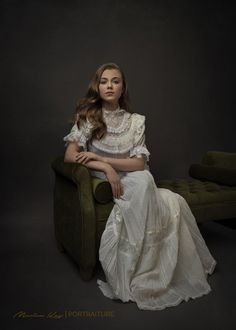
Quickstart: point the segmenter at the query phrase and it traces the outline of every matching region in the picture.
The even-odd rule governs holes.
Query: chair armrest
[[[192,164],[189,169],[189,175],[192,177],[197,179],[210,181],[225,185],[232,186],[236,186],[236,169],[223,168],[221,167],[207,165],[201,164]]]
[[[55,171],[55,173],[59,174],[71,180],[75,183],[78,184],[87,181],[88,183],[88,179],[91,180],[91,176],[88,168],[85,166],[81,164],[77,163],[70,163],[64,162],[64,158],[65,157],[61,156],[53,160],[51,165],[53,170]]]
[[[52,168],[55,172],[55,173],[63,176],[68,179],[72,180],[77,185],[82,183],[86,185],[87,183],[91,181],[92,189],[93,196],[97,202],[101,204],[105,204],[113,200],[113,196],[111,186],[109,182],[103,179],[92,176],[89,169],[85,166],[81,164],[77,163],[68,163],[64,162],[64,158],[61,156],[52,161]]]
[[[103,179],[97,177],[93,177],[92,175],[92,188],[94,197],[96,201],[100,204],[104,204],[108,203],[113,200],[113,195],[111,186],[109,182]]]

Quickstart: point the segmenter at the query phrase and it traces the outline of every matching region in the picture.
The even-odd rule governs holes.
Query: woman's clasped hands
[[[106,162],[105,163],[105,158],[92,152],[87,152],[83,151],[81,152],[77,152],[75,156],[75,161],[84,165],[86,165],[87,162],[92,161],[99,161],[104,162],[105,166],[104,168],[104,172],[108,180],[111,185],[113,196],[118,199],[122,196],[124,192],[123,187],[121,183],[120,177],[114,168]]]
[[[77,152],[75,156],[75,161],[81,163],[81,164],[85,164],[89,161],[94,160],[99,161],[103,161],[103,157],[100,156],[95,153],[91,152],[87,152],[81,151],[83,152]]]

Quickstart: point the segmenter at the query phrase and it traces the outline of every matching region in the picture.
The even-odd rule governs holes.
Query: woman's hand
[[[76,152],[74,158],[75,156],[75,161],[84,165],[90,161],[98,161],[103,162],[103,170],[112,188],[112,192],[114,197],[119,199],[123,194],[123,189],[120,178],[115,169],[110,165],[106,163],[104,158],[92,152],[87,152],[81,151],[83,152]]]
[[[76,153],[75,157],[75,161],[82,164],[86,164],[89,161],[94,160],[99,161],[103,161],[103,157],[100,156],[95,153],[91,152],[83,152],[85,151]]]
[[[122,186],[120,178],[116,171],[110,166],[109,165],[106,169],[105,173],[107,178],[110,183],[112,188],[113,196],[118,199],[122,196],[124,192],[123,191],[123,186]]]

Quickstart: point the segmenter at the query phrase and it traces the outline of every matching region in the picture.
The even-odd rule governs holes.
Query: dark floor
[[[162,311],[140,311],[134,302],[126,303],[111,300],[103,296],[96,284],[96,278],[104,278],[101,268],[97,267],[95,276],[91,282],[84,282],[80,279],[78,269],[66,254],[61,254],[57,249],[54,237],[53,228],[51,197],[45,195],[43,200],[39,198],[27,207],[18,205],[15,210],[6,211],[1,223],[1,258],[3,262],[2,273],[2,290],[3,294],[1,312],[1,329],[109,329],[127,329],[131,328],[167,330],[172,329],[202,329],[227,330],[236,329],[236,305],[235,301],[236,291],[235,281],[236,269],[236,229],[230,228],[214,222],[205,224],[201,227],[201,231],[212,254],[218,263],[215,272],[208,278],[212,291],[207,295],[197,299],[182,303],[176,307],[168,308]],[[111,316],[81,316],[81,311],[87,311],[91,312],[100,311],[107,312]],[[19,310],[32,316],[23,318],[15,315]]]

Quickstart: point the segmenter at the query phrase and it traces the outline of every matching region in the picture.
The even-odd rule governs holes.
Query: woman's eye
[[[110,82],[113,84],[118,84],[121,82],[117,80]],[[100,84],[104,84],[102,85],[109,83],[106,81],[100,81]]]

